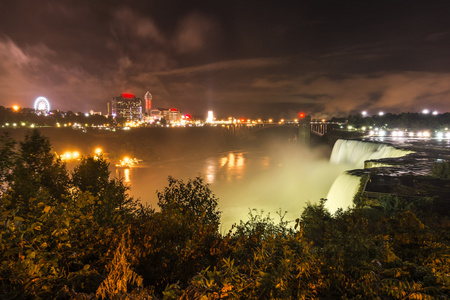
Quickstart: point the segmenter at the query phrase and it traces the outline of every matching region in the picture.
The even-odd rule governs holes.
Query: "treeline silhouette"
[[[113,123],[122,122],[124,120],[118,120],[114,121],[106,116],[96,114],[87,116],[83,113],[79,112],[75,113],[71,111],[63,112],[57,110],[53,110],[50,115],[36,114],[33,108],[23,108],[18,111],[15,111],[10,108],[0,106],[0,125],[9,124],[10,127],[15,123],[17,127],[26,126],[28,127],[33,124],[37,126],[57,126],[58,122],[62,126],[66,125],[70,123],[72,125],[76,123],[84,126],[88,123],[88,126],[96,125],[97,126],[107,124],[113,125]]]
[[[17,143],[5,133],[0,138],[1,221],[0,230],[0,297],[6,299],[294,299],[448,299],[450,277],[449,212],[441,208],[444,199],[427,197],[410,200],[387,196],[376,199],[360,199],[354,208],[332,214],[325,207],[326,199],[307,206],[294,223],[287,222],[280,211],[278,221],[255,210],[249,211],[249,218],[238,223],[226,234],[220,234],[220,213],[217,199],[202,178],[194,178],[185,182],[169,177],[167,187],[158,194],[158,210],[144,206],[128,195],[128,189],[120,179],[110,179],[107,161],[102,157],[84,157],[71,173],[53,154],[49,140],[36,130],[27,133],[23,141]]]
[[[358,128],[365,127],[369,128],[371,126],[380,128],[387,127],[391,129],[397,128],[399,129],[422,130],[426,129],[433,130],[442,130],[450,127],[450,113],[445,113],[436,115],[429,113],[428,114],[422,113],[407,112],[405,113],[396,114],[390,113],[386,113],[383,115],[362,116],[361,114],[352,115],[342,118],[332,117],[331,122],[345,122]]]

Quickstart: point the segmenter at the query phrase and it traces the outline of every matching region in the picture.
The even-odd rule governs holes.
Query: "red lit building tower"
[[[151,107],[152,109],[152,96],[150,92],[148,91],[147,91],[144,97],[144,112],[146,115],[150,115]]]

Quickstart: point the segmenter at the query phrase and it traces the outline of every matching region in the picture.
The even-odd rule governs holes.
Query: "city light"
[[[381,110],[378,114],[380,115],[378,116],[383,116],[384,114],[383,110],[382,112]]]
[[[80,153],[77,151],[66,151],[61,157],[60,155],[61,160],[66,161],[72,160],[76,160],[80,158]]]
[[[366,111],[362,111],[362,113],[361,113],[363,117],[367,116],[367,112]]]
[[[19,111],[20,107],[17,105],[13,105],[12,108],[14,112],[15,110],[15,112]]]
[[[402,137],[404,136],[404,132],[403,131],[395,130],[391,132],[391,136],[396,137]]]
[[[423,109],[422,112],[424,114],[428,114],[431,112],[427,109]]]
[[[208,111],[208,113],[206,121],[208,123],[213,123],[214,121],[214,116],[213,111]]]
[[[129,168],[134,166],[138,164],[139,162],[140,161],[136,158],[131,158],[128,156],[124,156],[119,162],[119,163],[115,165],[118,167],[125,167]]]
[[[377,136],[381,137],[389,135],[394,138],[401,138],[405,137],[412,138],[426,139],[435,138],[439,140],[446,139],[450,139],[450,133],[446,127],[444,131],[436,131],[432,134],[429,130],[424,130],[416,132],[404,130],[394,130],[390,131],[386,130],[371,130],[367,133],[369,137],[370,136]]]

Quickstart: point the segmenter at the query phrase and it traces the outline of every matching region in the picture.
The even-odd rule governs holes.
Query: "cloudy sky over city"
[[[409,111],[416,112],[425,108],[450,112],[450,1],[347,0],[281,1],[212,1],[133,0],[128,1],[56,0],[2,1],[0,12],[0,105],[32,107],[35,99],[41,95],[49,99],[52,109],[68,110],[85,112],[90,110],[107,112],[107,101],[124,92],[133,93],[142,98],[147,90],[153,94],[153,107],[175,107],[187,114],[204,117],[209,109],[219,116],[252,117],[294,117],[300,110],[315,116],[346,115],[364,110],[374,114],[381,110],[396,113]]]

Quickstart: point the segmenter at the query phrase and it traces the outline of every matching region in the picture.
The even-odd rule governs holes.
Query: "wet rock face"
[[[397,140],[384,138],[382,142],[388,145],[410,151],[412,152],[402,157],[373,159],[365,161],[364,165],[364,169],[360,169],[349,171],[349,173],[359,176],[368,175],[368,180],[363,192],[365,197],[375,198],[381,195],[386,194],[397,195],[403,197],[439,197],[442,199],[450,199],[450,181],[444,179],[432,178],[431,173],[432,165],[438,162],[450,161],[450,143],[446,141],[429,140],[407,139]],[[360,141],[373,142],[380,142],[380,139],[368,138]]]

